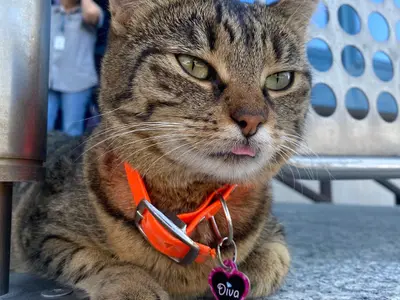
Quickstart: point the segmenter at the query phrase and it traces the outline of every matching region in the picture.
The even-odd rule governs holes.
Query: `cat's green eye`
[[[210,67],[203,61],[197,58],[191,56],[185,55],[178,55],[177,58],[180,64],[185,71],[192,76],[198,79],[203,80],[208,79],[208,78],[210,74]]]
[[[265,88],[269,90],[276,91],[281,91],[287,89],[291,85],[293,81],[294,73],[292,72],[278,72],[267,77],[265,84]]]

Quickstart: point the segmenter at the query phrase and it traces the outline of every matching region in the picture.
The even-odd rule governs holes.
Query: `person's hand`
[[[83,17],[84,22],[88,24],[96,26],[98,23],[100,19],[101,13],[101,8],[92,0],[81,0],[81,5]]]

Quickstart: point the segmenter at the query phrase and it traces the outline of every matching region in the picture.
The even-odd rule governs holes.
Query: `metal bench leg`
[[[277,175],[276,179],[278,180],[290,188],[294,190],[315,202],[322,203],[332,203],[331,199],[324,195],[315,192],[302,184],[293,177],[286,177],[278,175]]]
[[[395,201],[396,205],[400,206],[400,187],[399,187],[388,180],[384,179],[377,179],[376,182],[388,189],[395,195]]]
[[[328,180],[321,180],[320,183],[320,193],[326,197],[332,200],[332,182]]]
[[[12,183],[8,183],[0,182],[0,296],[8,293],[9,289],[9,281],[10,259],[10,242],[11,230],[12,208]]]

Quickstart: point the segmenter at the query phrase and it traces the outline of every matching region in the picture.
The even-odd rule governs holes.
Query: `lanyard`
[[[65,31],[66,17],[67,13],[62,9],[60,8],[61,19],[60,30],[60,31],[63,35]],[[77,9],[70,13],[70,14],[74,14],[79,13],[81,12],[81,8],[79,8]]]
[[[61,12],[61,18],[60,31],[63,35],[65,31],[65,13],[63,12]]]

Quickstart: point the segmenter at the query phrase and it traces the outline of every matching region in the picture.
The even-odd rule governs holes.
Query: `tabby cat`
[[[83,151],[80,139],[73,139],[59,147],[51,147],[47,162],[48,174],[45,182],[26,187],[14,215],[13,253],[23,270],[36,273],[86,291],[93,300],[161,299],[206,297],[210,295],[207,281],[209,273],[219,262],[214,259],[182,266],[152,247],[140,233],[134,222],[136,212],[123,163],[128,163],[141,174],[153,205],[163,212],[178,214],[195,211],[211,193],[226,184],[238,184],[238,188],[232,193],[227,202],[232,219],[238,252],[238,268],[251,279],[253,297],[270,295],[280,287],[289,268],[290,256],[285,241],[282,227],[271,214],[270,180],[291,155],[301,137],[309,100],[311,78],[304,50],[307,27],[318,0],[283,0],[273,5],[244,3],[236,0],[110,0],[112,23],[107,53],[103,61],[100,100],[102,123],[87,139]],[[201,222],[191,236],[192,240],[215,248],[218,241],[208,222]],[[214,217],[223,237],[227,235],[228,227],[222,210]],[[223,258],[232,258],[232,247],[222,247]]]

